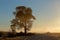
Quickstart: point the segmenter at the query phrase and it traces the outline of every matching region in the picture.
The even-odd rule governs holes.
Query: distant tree
[[[18,6],[17,8],[16,6],[16,11],[14,12],[13,13],[15,17],[11,22],[11,26],[12,32],[16,33],[15,32],[17,31],[15,31],[17,26],[18,29],[24,28],[24,31],[26,35],[27,31],[29,31],[32,26],[32,24],[33,20],[37,19],[32,15],[32,9],[30,8],[28,8],[24,6]]]

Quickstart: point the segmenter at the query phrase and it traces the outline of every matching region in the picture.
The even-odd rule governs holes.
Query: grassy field
[[[15,36],[13,33],[9,32],[0,32],[0,40],[60,40],[60,33],[46,33],[42,34],[34,33],[29,33],[25,35],[25,34],[21,32],[22,33],[17,33]]]

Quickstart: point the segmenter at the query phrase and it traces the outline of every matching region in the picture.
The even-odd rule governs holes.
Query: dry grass
[[[17,33],[15,36],[13,33],[9,32],[0,32],[0,40],[60,40],[60,36],[56,37],[57,36],[51,36],[51,34],[39,34],[29,33],[25,35],[24,33]],[[59,33],[59,35],[60,35],[60,34]]]

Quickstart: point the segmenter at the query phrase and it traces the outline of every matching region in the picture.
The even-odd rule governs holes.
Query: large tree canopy
[[[30,31],[31,25],[32,27],[32,23],[33,21],[31,19],[35,20],[36,19],[32,14],[32,9],[28,7],[23,6],[20,6],[16,7],[16,10],[13,14],[15,15],[15,19],[14,19],[10,22],[12,23],[11,26],[12,32],[14,30],[15,32],[15,27],[22,28],[24,28],[25,34],[29,29]]]

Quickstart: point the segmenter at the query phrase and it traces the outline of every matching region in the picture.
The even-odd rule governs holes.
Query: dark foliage
[[[1,33],[0,31],[0,38],[3,34],[2,31]]]

